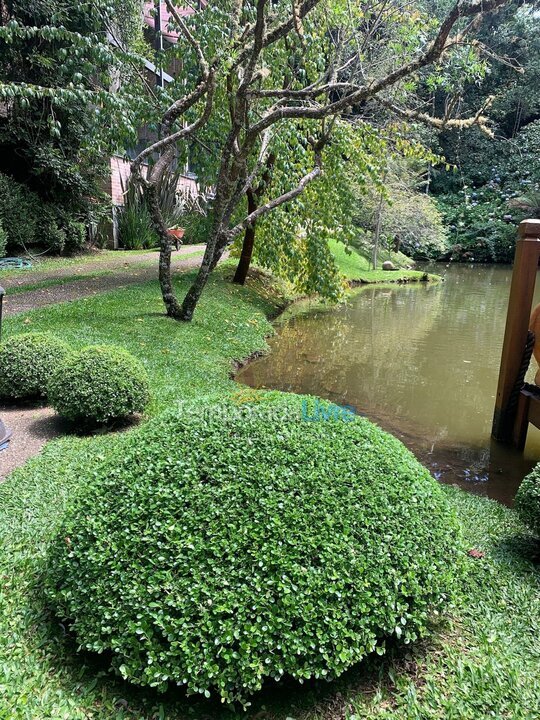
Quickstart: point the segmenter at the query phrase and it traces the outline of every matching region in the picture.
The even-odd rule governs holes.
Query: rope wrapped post
[[[516,418],[515,388],[519,380],[528,339],[529,325],[540,252],[540,220],[526,220],[520,223],[516,248],[502,353],[492,430],[493,439],[503,442],[512,442],[513,429]]]

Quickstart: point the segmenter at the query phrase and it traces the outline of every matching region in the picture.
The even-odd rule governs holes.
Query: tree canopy
[[[433,84],[456,63],[473,78],[482,62],[474,34],[482,16],[504,4],[504,0],[473,3],[459,2],[450,8],[441,22],[414,5],[384,0],[371,4],[318,0],[270,3],[265,0],[208,3],[204,12],[187,19],[178,12],[172,0],[167,0],[170,20],[181,38],[173,52],[187,59],[187,65],[198,69],[181,87],[169,87],[173,100],[161,115],[161,138],[141,152],[133,165],[145,190],[161,240],[160,281],[168,315],[189,321],[208,278],[227,247],[245,230],[273,211],[300,198],[322,179],[325,157],[330,157],[337,129],[348,121],[356,128],[360,122],[378,130],[381,113],[417,121],[438,128],[476,125],[489,133],[483,105],[466,117],[439,117],[416,110],[410,101],[420,84]],[[175,298],[170,276],[170,240],[159,210],[156,188],[175,155],[177,145],[201,140],[217,114],[219,130],[204,142],[214,158],[213,184],[215,191],[212,228],[198,275],[182,304]],[[284,125],[292,123],[300,139],[299,149],[306,159],[287,171],[288,187],[279,187],[253,210],[245,212],[245,194],[258,185],[270,153],[275,157],[274,166],[279,167],[284,144],[280,134]],[[147,178],[140,171],[143,161],[159,154]],[[470,51],[463,59],[464,47]]]

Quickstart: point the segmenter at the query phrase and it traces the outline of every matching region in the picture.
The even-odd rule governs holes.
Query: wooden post
[[[540,251],[540,220],[526,220],[520,223],[518,232],[505,331],[492,431],[493,439],[504,442],[511,442],[517,406],[512,407],[509,402],[517,380],[526,344],[531,312]]]

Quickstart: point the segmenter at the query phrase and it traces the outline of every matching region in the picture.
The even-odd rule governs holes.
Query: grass
[[[89,273],[84,273],[66,276],[33,282],[21,282],[14,286],[10,287],[8,291],[9,295],[15,295],[32,291],[46,289],[53,287],[61,286],[71,282],[89,280],[93,279],[97,277],[112,274],[116,271],[109,270],[102,270]]]
[[[0,270],[0,279],[8,277],[29,275],[33,272],[43,272],[61,270],[75,266],[85,267],[98,265],[113,260],[128,260],[135,255],[140,255],[141,253],[152,252],[152,250],[103,250],[90,253],[82,253],[67,257],[50,257],[44,256],[40,258],[32,259],[32,268],[13,270]]]
[[[448,620],[438,623],[431,643],[412,648],[397,649],[386,658],[368,661],[333,683],[286,684],[278,688],[272,686],[254,698],[250,712],[224,708],[209,701],[190,700],[173,691],[165,695],[139,691],[115,679],[107,671],[107,662],[79,653],[42,602],[40,590],[47,545],[68,499],[83,480],[77,475],[77,461],[84,453],[100,460],[120,438],[111,435],[88,438],[67,438],[50,443],[43,453],[0,485],[0,720],[183,720],[189,718],[238,718],[314,720],[468,720],[495,719],[536,720],[540,715],[540,688],[537,677],[540,664],[540,570],[534,555],[540,549],[510,509],[449,487],[446,491],[459,517],[467,546],[484,552],[482,559],[467,558],[469,577]],[[183,398],[239,392],[230,375],[232,362],[266,347],[265,336],[272,331],[268,317],[276,313],[283,302],[262,279],[243,289],[224,282],[223,273],[215,273],[192,324],[177,324],[164,317],[156,283],[148,283],[6,319],[5,333],[48,328],[78,347],[95,341],[121,344],[143,360],[153,382],[152,414]],[[192,273],[177,279],[179,292],[186,289]]]
[[[203,297],[194,321],[190,324],[174,323],[164,316],[162,303],[157,284],[153,282],[134,285],[74,302],[58,304],[6,319],[3,329],[7,337],[10,333],[32,330],[54,332],[77,348],[90,344],[119,344],[140,358],[153,380],[153,397],[151,413],[163,409],[179,398],[236,387],[229,376],[234,358],[240,360],[256,350],[266,347],[264,338],[273,331],[267,317],[276,314],[282,298],[273,299],[259,280],[254,287],[244,289],[225,281],[220,273],[216,273]],[[194,275],[190,272],[180,276],[179,293],[185,292]]]
[[[361,254],[352,248],[348,251],[343,243],[331,240],[330,245],[339,268],[347,280],[354,282],[368,283],[381,282],[400,282],[421,281],[425,276],[425,272],[405,269],[402,265],[410,265],[411,260],[401,253],[394,253],[382,250],[379,256],[380,266],[385,261],[390,260],[398,269],[394,271],[384,271],[380,269],[375,270],[371,269],[371,262],[369,258]],[[431,281],[439,278],[434,275],[428,275]]]

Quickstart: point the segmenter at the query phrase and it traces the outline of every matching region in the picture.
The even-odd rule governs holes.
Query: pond
[[[490,434],[512,270],[506,266],[438,265],[430,270],[444,276],[444,283],[363,286],[345,305],[296,317],[280,325],[275,336],[270,339],[271,353],[245,366],[236,379],[254,388],[268,388],[318,395],[341,405],[351,406],[400,438],[439,479],[510,504],[523,477],[540,458],[540,432],[531,426],[525,452],[521,453],[491,441]]]

